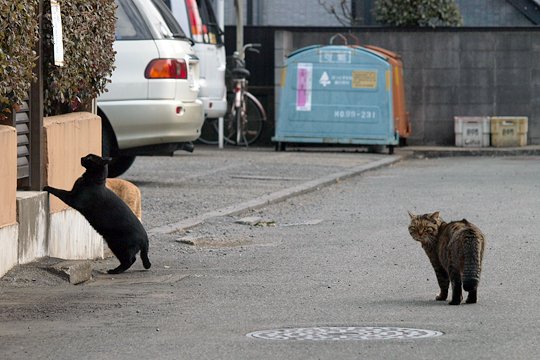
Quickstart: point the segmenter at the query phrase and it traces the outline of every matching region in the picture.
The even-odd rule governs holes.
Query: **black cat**
[[[148,258],[148,250],[149,244],[147,234],[142,224],[123,200],[105,186],[110,158],[103,158],[93,154],[81,158],[81,164],[86,170],[84,174],[76,180],[71,191],[63,190],[45,186],[44,190],[56,196],[68,205],[80,212],[97,232],[103,236],[109,247],[121,263],[117,268],[108,270],[108,274],[116,274],[124,272],[136,261],[137,252],[141,251],[140,255],[145,269],[151,268],[151,264]]]

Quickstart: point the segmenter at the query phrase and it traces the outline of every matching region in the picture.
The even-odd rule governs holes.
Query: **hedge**
[[[69,112],[75,110],[79,101],[87,102],[104,91],[113,69],[114,53],[112,46],[115,38],[115,14],[116,6],[113,0],[64,0],[60,2],[62,18],[64,54],[64,67],[54,66],[50,1],[44,1],[43,42],[44,101],[45,115],[51,115]]]
[[[44,115],[53,115],[76,111],[80,103],[87,104],[105,90],[113,69],[114,59],[113,45],[116,19],[115,14],[116,6],[114,0],[58,0],[61,8],[64,53],[64,66],[60,67],[54,65],[50,0],[43,0],[43,19],[42,30],[43,42],[42,57],[44,88]],[[36,56],[33,50],[38,37],[37,13],[36,9],[38,0],[0,0],[0,114],[8,114],[13,106],[19,103],[26,95],[33,77],[31,72]]]
[[[38,34],[36,0],[0,0],[0,123],[10,117],[12,107],[16,104],[20,104],[23,99],[27,97],[31,82],[34,78],[32,74],[33,65],[37,58],[34,49]]]
[[[378,21],[383,24],[397,26],[419,26],[423,27],[452,26],[460,26],[462,23],[462,18],[457,5],[454,0],[376,0],[374,12]]]

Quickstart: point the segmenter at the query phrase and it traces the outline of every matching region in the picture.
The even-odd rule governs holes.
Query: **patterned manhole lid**
[[[430,330],[394,327],[322,327],[300,328],[294,328],[267,330],[257,331],[247,334],[246,336],[259,339],[272,340],[307,340],[311,341],[326,340],[374,340],[397,339],[412,339],[436,337],[444,334],[442,332]]]

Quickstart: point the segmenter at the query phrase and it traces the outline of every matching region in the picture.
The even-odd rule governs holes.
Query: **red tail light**
[[[202,21],[199,12],[196,0],[187,0],[187,6],[191,28],[192,36],[195,41],[199,42],[203,42],[202,33]]]
[[[186,61],[182,59],[153,59],[147,66],[145,72],[145,77],[148,79],[187,79],[188,75],[187,66]]]

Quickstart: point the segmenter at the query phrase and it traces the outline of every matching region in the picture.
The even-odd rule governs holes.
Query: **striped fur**
[[[462,297],[462,289],[468,292],[467,303],[477,303],[477,289],[480,279],[483,254],[485,246],[485,237],[478,227],[464,219],[447,223],[442,220],[437,212],[431,214],[415,215],[409,212],[411,220],[409,231],[413,239],[420,242],[428,257],[435,271],[441,292],[435,299],[440,300],[447,300],[449,283],[452,283],[452,294],[451,305],[457,305],[461,303]]]

